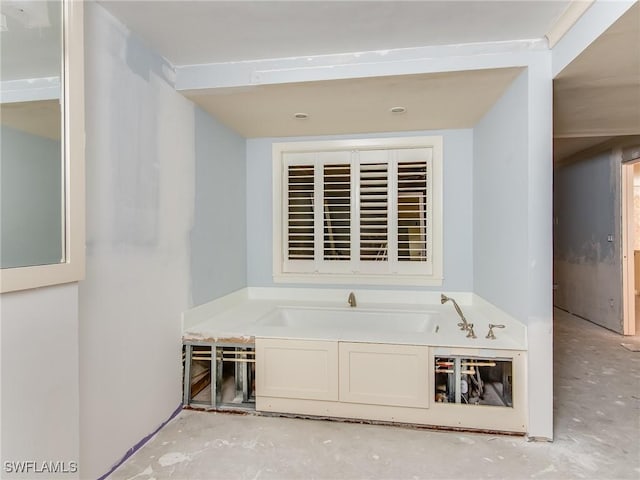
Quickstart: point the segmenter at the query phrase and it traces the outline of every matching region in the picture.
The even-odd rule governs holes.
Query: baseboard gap
[[[111,468],[108,472],[98,478],[98,480],[104,480],[112,474],[116,470],[127,460],[141,448],[151,439],[166,425],[182,411],[184,405],[180,404],[172,414],[163,422],[151,433],[146,436],[138,442],[126,452],[124,456],[115,464]]]

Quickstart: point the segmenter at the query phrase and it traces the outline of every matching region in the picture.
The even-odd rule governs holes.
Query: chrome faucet
[[[496,339],[495,333],[494,333],[493,329],[496,328],[505,328],[505,325],[501,324],[489,324],[489,330],[485,338],[490,339]]]
[[[473,338],[473,339],[477,338],[477,337],[474,331],[474,324],[472,323],[468,323],[468,334],[465,336],[468,338]]]
[[[441,304],[445,304],[448,300],[452,302],[457,313],[461,319],[461,322],[456,325],[463,331],[469,331],[470,327],[468,326],[470,325],[467,321],[465,317],[457,303],[454,299],[443,294],[441,294]],[[473,336],[471,337],[475,338],[475,334]],[[472,329],[470,333],[473,331]]]
[[[355,296],[354,292],[350,292],[349,296],[348,297],[348,302],[351,308],[352,307],[356,307],[357,305],[356,297]]]

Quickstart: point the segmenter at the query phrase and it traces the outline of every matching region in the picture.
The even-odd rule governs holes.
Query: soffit
[[[1,109],[0,121],[3,126],[23,131],[30,134],[56,140],[60,140],[61,128],[61,117],[59,100],[43,100],[39,101],[34,101],[10,103],[2,104]]]
[[[269,137],[441,129],[473,127],[502,94],[508,86],[523,69],[517,68],[498,69],[431,74],[392,76],[344,80],[267,85],[235,89],[217,89],[207,92],[183,92],[196,103],[225,124],[247,137]],[[393,106],[406,106],[406,113],[396,114],[389,112]],[[310,116],[304,120],[294,119],[294,113],[305,112]]]

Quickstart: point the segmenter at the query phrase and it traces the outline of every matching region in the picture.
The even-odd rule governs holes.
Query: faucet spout
[[[348,297],[348,303],[350,306],[351,307],[356,307],[357,305],[356,297],[355,296],[354,292],[350,292],[349,296]]]
[[[462,331],[468,331],[470,327],[462,311],[457,303],[454,299],[443,294],[441,294],[441,304],[443,304],[450,300],[453,304],[455,309],[461,320],[461,321],[458,325]]]

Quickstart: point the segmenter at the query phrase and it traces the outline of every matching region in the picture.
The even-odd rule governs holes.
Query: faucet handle
[[[489,330],[485,338],[490,339],[496,339],[496,337],[493,331],[494,328],[505,328],[505,325],[501,324],[489,324]]]
[[[353,291],[349,293],[348,299],[348,303],[350,306],[351,307],[356,307],[357,305],[357,303],[355,295]]]
[[[468,323],[467,326],[468,334],[465,336],[468,338],[473,338],[473,339],[477,338],[475,333],[474,330],[474,324],[472,323]]]

